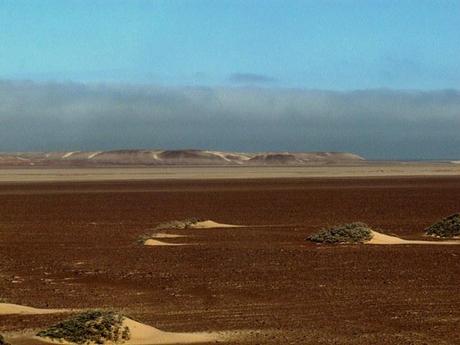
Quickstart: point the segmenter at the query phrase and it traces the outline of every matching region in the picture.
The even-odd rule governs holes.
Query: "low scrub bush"
[[[79,344],[87,344],[91,343],[102,344],[108,341],[113,342],[122,342],[130,339],[130,332],[128,327],[123,326],[124,316],[111,311],[100,311],[96,310],[82,313],[75,316],[67,320],[61,322],[37,334],[39,336],[59,340],[63,340]]]
[[[460,214],[457,213],[442,219],[438,222],[425,229],[427,235],[445,238],[448,238],[460,236]]]
[[[2,335],[0,333],[0,345],[11,345],[7,342],[6,341]]]
[[[318,232],[308,237],[307,239],[314,242],[323,243],[335,244],[336,243],[361,243],[370,240],[372,237],[372,229],[364,223],[358,222],[353,223],[345,224],[322,229]]]
[[[202,219],[196,218],[188,218],[188,219],[177,221],[178,220],[163,223],[159,224],[155,229],[157,230],[176,229],[186,229],[199,222],[203,221]]]

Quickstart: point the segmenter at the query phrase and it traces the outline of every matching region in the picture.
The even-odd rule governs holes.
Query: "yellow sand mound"
[[[144,245],[149,246],[184,246],[189,244],[181,243],[169,243],[154,239],[146,239],[148,240],[144,241]]]
[[[0,315],[20,314],[29,315],[47,314],[68,312],[68,310],[64,309],[42,309],[25,306],[14,304],[4,303],[0,303]]]
[[[176,234],[162,233],[156,233],[149,236],[152,238],[167,238],[165,239],[172,238],[177,238],[186,237],[188,236]]]
[[[197,220],[191,219],[193,220],[176,220],[161,224],[156,227],[157,230],[166,230],[179,229],[183,230],[188,229],[196,229],[219,228],[230,228],[243,227],[238,225],[220,223],[210,220]]]
[[[243,226],[228,224],[218,223],[211,220],[207,220],[203,221],[199,221],[190,225],[189,224],[189,228],[195,229],[199,229],[218,228],[232,228],[241,227]]]
[[[131,338],[125,344],[138,345],[144,345],[151,344],[149,345],[164,344],[179,344],[202,343],[215,342],[219,340],[220,336],[216,333],[187,333],[165,332],[155,328],[127,318],[122,323],[130,329]]]
[[[434,245],[459,245],[460,241],[434,241],[412,240],[408,240],[402,239],[398,237],[384,234],[374,231],[372,231],[373,238],[365,243],[367,244],[376,245],[388,245],[411,244]]]

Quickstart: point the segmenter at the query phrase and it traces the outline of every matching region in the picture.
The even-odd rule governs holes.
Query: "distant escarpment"
[[[274,152],[252,153],[227,152],[200,150],[131,150],[93,151],[49,152],[0,153],[0,166],[11,166],[15,167],[28,166],[123,166],[130,165],[141,166],[182,165],[191,166],[195,165],[212,166],[296,166],[342,164],[354,164],[363,162],[364,158],[352,153],[334,152]]]

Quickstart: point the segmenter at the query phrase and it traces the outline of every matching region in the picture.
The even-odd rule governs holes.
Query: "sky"
[[[0,151],[20,150],[105,149],[127,147],[187,147],[235,150],[352,151],[370,158],[387,159],[407,159],[460,158],[460,147],[454,131],[459,129],[460,45],[460,1],[392,0],[343,1],[247,0],[123,0],[0,0],[0,147]],[[114,132],[98,136],[90,127],[103,122]],[[71,136],[66,130],[69,120],[78,123]],[[185,127],[196,128],[203,128],[199,137]],[[124,126],[129,129],[120,136]]]

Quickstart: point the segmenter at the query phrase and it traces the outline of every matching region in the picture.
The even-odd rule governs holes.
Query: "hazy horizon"
[[[455,90],[411,91],[382,89],[341,92],[336,91],[246,87],[166,87],[150,85],[64,83],[41,83],[26,81],[0,81],[0,151],[84,151],[139,148],[177,149],[188,148],[234,151],[343,151],[356,153],[370,159],[456,159],[460,140],[458,133],[460,122],[460,92]]]

